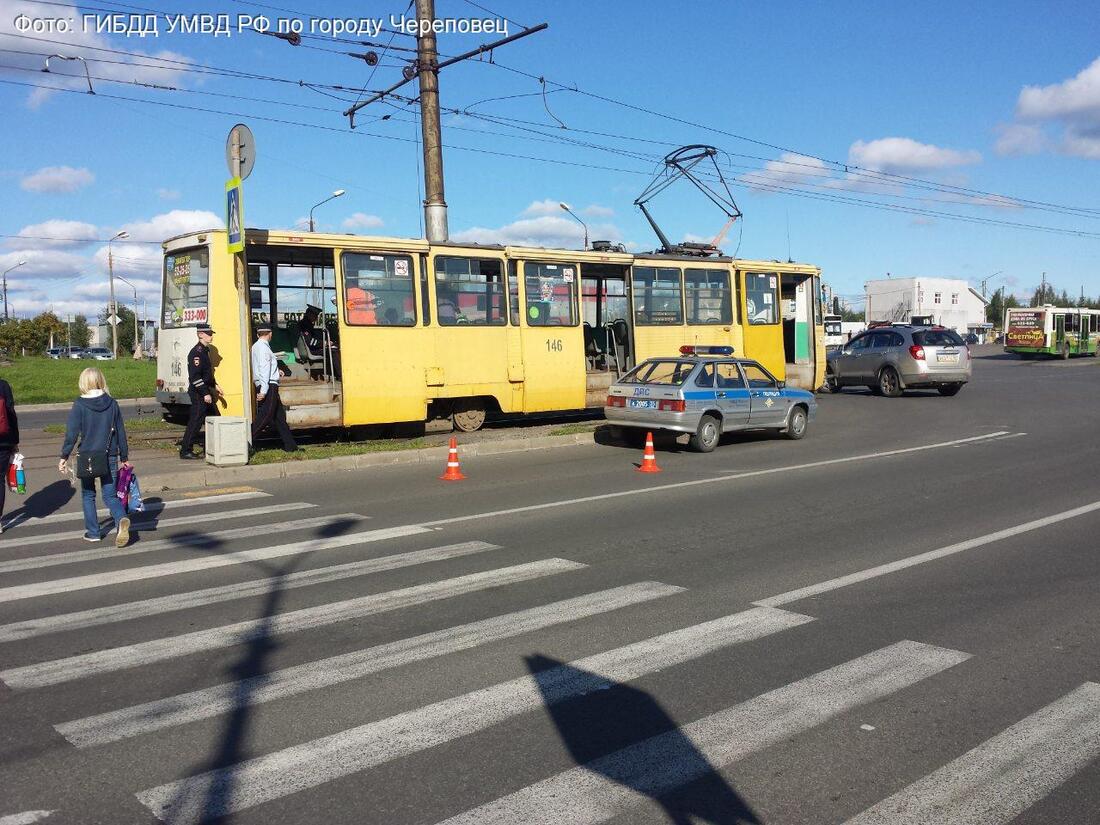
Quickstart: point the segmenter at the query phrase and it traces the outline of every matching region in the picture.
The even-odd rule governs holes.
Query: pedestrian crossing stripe
[[[692,660],[725,647],[753,640],[812,621],[810,617],[775,609],[759,608],[702,623],[443,701],[241,763],[152,789],[137,796],[159,817],[174,822],[196,822],[225,815],[397,759],[485,729],[520,714],[565,701]]]
[[[74,563],[109,559],[126,558],[167,549],[181,549],[197,546],[214,547],[230,540],[257,536],[259,528],[254,526],[204,533],[187,532],[162,539],[145,539],[124,549],[104,547],[14,559],[0,563],[0,572],[13,572],[46,568]],[[338,524],[346,526],[356,525],[369,517],[351,513],[346,513],[264,524],[262,529],[273,534],[320,527],[331,527]]]
[[[172,510],[261,498],[270,498],[271,494],[260,491],[243,491],[206,496],[201,498],[177,500],[149,501],[146,505],[146,513],[156,513],[168,508]],[[9,519],[4,525],[6,530],[28,523],[31,527],[68,521],[83,521],[83,511],[54,513],[39,518],[17,510],[9,515]],[[104,508],[97,510],[97,517],[101,519],[110,516],[110,511]]]
[[[464,651],[527,633],[588,618],[684,592],[680,587],[649,581],[599,591],[366,648],[264,674],[254,678],[230,682],[55,726],[59,733],[79,748],[99,745],[309,692],[416,662]],[[247,705],[242,705],[241,696],[248,696]]]
[[[962,825],[1000,825],[1014,819],[1100,755],[1100,683],[1087,683],[1015,724],[984,743],[848,821],[847,825],[921,825],[934,821]]]
[[[487,571],[277,614],[193,632],[0,671],[0,680],[13,689],[29,689],[147,665],[204,651],[244,644],[281,635],[314,629],[349,620],[500,586],[582,569],[588,565],[556,558]]]
[[[449,819],[440,825],[559,825],[563,822],[579,825],[604,822],[648,798],[655,798],[777,743],[793,737],[857,707],[892,694],[967,660],[970,654],[911,641],[903,641],[784,686],[665,733],[659,734]],[[675,812],[690,822],[690,808]]]
[[[259,507],[214,512],[201,516],[201,523],[206,524],[211,522],[270,515],[299,510],[314,508],[318,505],[304,502],[293,502]],[[159,520],[155,514],[131,513],[131,530],[135,531],[159,529],[181,526],[195,526],[197,519],[191,515]],[[80,540],[85,531],[82,529],[76,532],[14,538],[0,544],[0,551],[5,543],[15,547],[22,547],[40,544],[55,544],[60,542]]]
[[[228,601],[267,594],[271,588],[271,579],[258,579],[165,596],[22,621],[0,626],[0,643],[20,640],[53,633],[83,629]],[[347,579],[353,577],[470,555],[500,548],[496,545],[478,541],[467,542],[293,572],[279,578],[280,591]]]
[[[311,539],[285,544],[239,551],[230,554],[188,559],[108,572],[0,588],[0,603],[30,599],[88,589],[118,585],[124,583],[181,574],[305,553],[345,548],[380,541],[432,532],[429,528],[413,525],[407,525]],[[257,528],[249,528],[253,534]]]

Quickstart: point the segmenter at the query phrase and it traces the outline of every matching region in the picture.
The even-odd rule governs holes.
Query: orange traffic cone
[[[458,456],[457,442],[455,437],[451,437],[449,445],[449,450],[445,473],[439,479],[449,481],[458,481],[466,478],[461,471]]]
[[[642,462],[640,466],[636,468],[638,472],[649,473],[657,473],[661,471],[656,462],[654,447],[653,437],[651,432],[647,432],[646,438],[645,449]]]

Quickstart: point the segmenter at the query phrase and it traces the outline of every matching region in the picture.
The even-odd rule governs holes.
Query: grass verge
[[[155,393],[156,361],[138,361],[128,358],[106,361],[63,359],[55,360],[42,357],[21,357],[13,359],[10,366],[0,367],[0,376],[11,385],[17,407],[23,404],[52,403],[72,401],[79,395],[78,379],[82,369],[92,366],[102,369],[112,396],[118,399],[149,397]]]
[[[605,422],[599,421],[597,422],[581,422],[566,424],[551,430],[549,435],[554,436],[560,436],[594,432],[597,427]]]
[[[296,453],[286,453],[280,448],[258,450],[252,457],[249,463],[253,465],[278,463],[292,461],[304,461],[342,456],[357,455],[378,452],[413,450],[439,445],[426,443],[424,439],[389,439],[361,442],[341,442],[325,444],[305,445]]]
[[[164,434],[176,432],[182,432],[183,428],[178,425],[170,424],[155,416],[145,416],[137,418],[128,419],[124,422],[127,434],[136,433],[153,433]],[[65,434],[66,424],[55,423],[44,426],[43,432],[51,434]]]

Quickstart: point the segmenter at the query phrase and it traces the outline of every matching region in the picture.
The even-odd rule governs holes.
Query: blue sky
[[[653,234],[633,205],[663,154],[681,144],[712,143],[744,217],[722,246],[745,257],[795,259],[819,264],[837,293],[857,299],[866,280],[891,274],[985,279],[1024,295],[1046,277],[1071,293],[1100,294],[1100,30],[1093,3],[1012,3],[782,3],[700,2],[680,7],[658,2],[497,2],[487,5],[523,25],[547,21],[551,28],[496,52],[496,61],[535,77],[472,61],[441,72],[442,105],[473,114],[444,116],[445,167],[452,237],[580,246],[580,228],[555,205],[566,200],[589,224],[593,235],[651,250]],[[93,310],[106,300],[105,239],[124,228],[132,241],[115,242],[116,270],[156,307],[159,248],[152,242],[220,220],[225,177],[224,140],[238,120],[250,124],[259,147],[256,169],[244,186],[248,226],[292,227],[336,187],[348,193],[316,210],[320,229],[416,237],[421,234],[416,110],[400,101],[364,109],[353,134],[341,112],[355,93],[301,87],[298,82],[378,89],[399,79],[404,52],[385,53],[377,70],[341,53],[367,47],[309,38],[301,49],[251,32],[225,37],[175,33],[143,38],[79,32],[82,9],[13,0],[0,4],[0,81],[87,90],[74,64],[52,61],[50,74],[40,72],[47,53],[87,57],[96,96],[0,83],[5,118],[0,159],[0,235],[0,256],[0,269],[28,261],[9,275],[9,302],[20,312]],[[688,184],[679,182],[654,201],[651,209],[673,239],[714,237],[725,217]],[[148,0],[149,8],[168,14],[256,14],[310,21],[308,15],[239,3]],[[401,0],[322,4],[272,0],[274,7],[311,7],[314,18],[383,17],[404,12]],[[14,36],[18,16],[75,18],[76,33],[25,32],[57,43]],[[1093,234],[1084,237],[885,210],[883,204]],[[452,55],[496,36],[444,34],[439,49]],[[438,17],[486,17],[465,0],[437,0]],[[694,127],[580,94],[592,93],[700,124]],[[202,66],[281,78],[285,83],[193,71]],[[834,198],[871,200],[879,209],[840,203]],[[413,38],[397,35],[392,45],[411,48]],[[132,85],[133,81],[176,87],[170,91]]]

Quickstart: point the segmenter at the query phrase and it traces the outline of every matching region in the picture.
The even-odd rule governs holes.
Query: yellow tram
[[[274,329],[272,345],[289,369],[280,389],[291,427],[369,425],[451,418],[458,430],[477,430],[490,412],[530,413],[602,407],[611,381],[649,356],[676,354],[681,345],[731,345],[737,354],[757,359],[779,379],[812,390],[824,383],[825,352],[819,268],[806,264],[710,257],[429,242],[425,240],[249,229],[246,242],[247,280],[236,278],[223,229],[181,235],[166,241],[156,396],[171,414],[181,414],[188,403],[185,356],[195,340],[194,326],[209,322],[216,331],[212,355],[224,398],[223,414],[245,415],[252,399],[248,352],[256,323],[270,323]],[[320,354],[306,345],[298,326],[309,306],[322,316],[316,325],[327,345]]]

